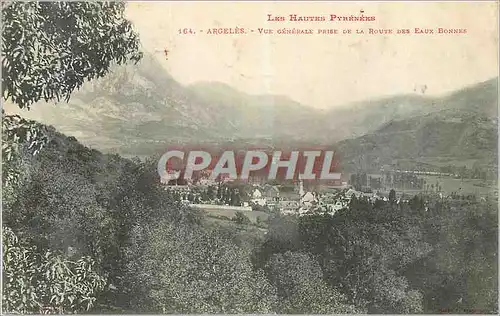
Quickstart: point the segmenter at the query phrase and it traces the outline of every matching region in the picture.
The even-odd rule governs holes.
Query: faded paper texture
[[[498,314],[498,2],[264,2],[2,2],[2,8],[2,313],[32,314],[106,313],[111,314],[383,314]],[[333,182],[299,176],[288,179],[271,177],[267,168],[243,178],[238,168],[236,179],[221,176],[214,166],[225,167],[221,152],[231,152],[239,167],[256,150],[275,153],[335,152],[335,171],[342,176]],[[186,177],[187,157],[197,151],[206,151],[211,163],[197,171],[195,178]],[[184,158],[167,165],[176,177],[166,177],[165,155],[173,150],[183,151]]]

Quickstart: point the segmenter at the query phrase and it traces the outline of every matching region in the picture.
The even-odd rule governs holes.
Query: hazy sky
[[[427,94],[442,94],[469,84],[489,79],[498,75],[498,5],[494,2],[407,2],[403,3],[289,2],[242,2],[236,3],[208,2],[129,2],[127,12],[140,36],[145,50],[154,53],[168,71],[181,83],[188,84],[200,81],[221,81],[250,94],[268,93],[286,95],[297,101],[312,106],[326,108],[368,98],[401,93],[413,93],[416,86],[428,85]],[[466,34],[358,35],[258,35],[257,28],[339,29],[350,28],[354,33],[356,29],[378,29],[416,28],[455,28],[468,29]],[[287,16],[291,14],[304,15],[359,15],[361,9],[365,16],[375,16],[376,22],[267,22],[267,14]],[[243,35],[210,35],[198,32],[215,27],[238,27],[256,32]],[[198,35],[178,35],[179,28],[192,28]],[[166,46],[170,50],[168,60],[164,59],[163,50]]]

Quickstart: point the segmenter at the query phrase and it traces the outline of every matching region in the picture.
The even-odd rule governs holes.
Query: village
[[[283,215],[296,215],[301,216],[321,213],[333,215],[340,210],[348,208],[352,198],[365,199],[374,204],[377,200],[388,201],[390,195],[379,191],[374,191],[368,186],[358,187],[356,182],[350,181],[341,181],[337,185],[321,186],[306,185],[302,179],[285,184],[267,183],[266,179],[259,177],[251,177],[247,183],[236,182],[225,179],[211,180],[206,177],[194,182],[180,182],[176,181],[167,183],[166,190],[171,191],[175,198],[193,207],[197,207],[209,212],[220,210],[247,212],[258,211],[269,213],[279,213]],[[399,197],[395,202],[406,201],[403,197]],[[375,186],[376,181],[371,180]]]
[[[208,170],[195,180],[183,181],[166,181],[166,190],[173,192],[174,198],[187,205],[204,210],[212,217],[231,217],[240,212],[252,218],[261,217],[267,218],[271,214],[302,216],[318,214],[327,214],[332,215],[341,210],[347,210],[353,198],[362,199],[374,204],[378,201],[388,202],[392,191],[392,198],[396,204],[408,202],[416,194],[423,194],[441,199],[462,199],[473,200],[477,198],[483,200],[487,198],[471,191],[467,192],[461,188],[466,188],[466,183],[460,181],[455,174],[402,170],[387,171],[382,169],[379,175],[363,173],[343,174],[341,180],[319,185],[306,180],[299,179],[285,182],[270,181],[263,176],[255,175],[244,181],[233,180],[226,177],[220,177],[216,180],[212,179]],[[452,180],[457,186],[456,190],[447,183]]]

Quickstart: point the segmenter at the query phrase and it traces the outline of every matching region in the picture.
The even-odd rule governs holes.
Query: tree
[[[241,204],[241,200],[239,190],[235,188],[231,188],[231,192],[230,205],[235,206],[240,206]]]
[[[13,2],[2,7],[2,96],[4,100],[10,100],[20,107],[29,109],[32,104],[41,100],[50,101],[69,100],[73,91],[81,87],[85,81],[105,76],[113,63],[122,64],[128,60],[139,61],[143,55],[139,50],[139,36],[132,30],[131,23],[124,18],[125,3],[120,2]],[[7,116],[2,109],[2,125],[5,132],[2,145],[3,165],[15,157],[20,143],[27,142],[30,148],[35,148],[35,153],[41,149],[47,140],[42,137],[43,131],[39,130],[34,122],[24,120],[17,116]],[[8,174],[3,176],[4,184],[18,181],[15,172],[5,167]]]
[[[232,241],[198,226],[175,225],[167,221],[161,221],[151,227],[134,227],[130,248],[126,252],[129,257],[127,271],[123,276],[130,284],[129,289],[131,308],[137,312],[149,313],[271,313],[276,303],[275,288],[269,284],[262,270],[255,270],[246,251],[236,246]]]
[[[215,193],[214,189],[212,185],[211,185],[203,192],[207,192],[205,193],[205,197],[204,200],[212,200],[214,199],[214,195]]]
[[[100,258],[102,244],[108,242],[107,238],[102,238],[105,220],[105,212],[98,202],[99,193],[91,183],[81,175],[68,173],[67,169],[75,168],[68,159],[64,161],[46,161],[38,166],[32,166],[30,173],[30,181],[26,181],[17,191],[16,203],[11,207],[5,207],[3,214],[4,224],[16,231],[23,231],[23,239],[42,248],[47,248],[64,251],[68,247],[77,247],[84,255],[90,255],[95,259]],[[46,150],[38,156],[45,159]]]
[[[36,251],[36,247],[32,247],[21,242],[15,234],[8,228],[4,228],[2,233],[3,237],[3,284],[2,307],[3,311],[22,313],[62,313],[70,311],[88,311],[94,304],[97,294],[105,288],[106,280],[96,272],[94,260],[88,257],[83,257],[75,261],[68,260],[50,251],[40,254]]]
[[[323,279],[323,275],[320,265],[309,255],[304,253],[287,251],[283,254],[274,254],[267,263],[265,269],[271,282],[277,289],[279,300],[278,312],[289,314],[329,314],[352,313],[359,312],[352,306],[345,303],[346,299],[339,291],[330,287]]]
[[[249,225],[251,223],[250,219],[241,212],[237,212],[233,220],[238,224],[243,225]]]
[[[223,203],[226,204],[230,205],[231,199],[231,195],[230,188],[226,186],[225,185],[223,189],[223,193],[222,200],[223,198]]]
[[[217,186],[217,199],[222,200],[222,185],[220,181]]]
[[[418,312],[422,309],[421,298],[417,293],[412,293],[407,281],[400,273],[408,264],[417,260],[429,252],[429,248],[423,241],[418,229],[412,229],[419,221],[409,221],[410,212],[395,212],[390,205],[374,210],[370,202],[360,201],[350,207],[348,212],[339,211],[334,216],[326,215],[305,216],[300,218],[300,240],[303,245],[301,251],[306,251],[313,254],[320,264],[328,284],[337,288],[347,297],[349,303],[361,308],[365,308],[372,313],[389,312],[398,314],[410,309],[412,313]]]
[[[74,90],[80,88],[85,81],[105,76],[112,64],[122,64],[128,60],[139,61],[143,54],[139,50],[139,36],[132,30],[131,23],[124,18],[125,3],[121,2],[12,2],[2,6],[2,96],[4,100],[10,100],[22,109],[29,109],[35,103],[41,100],[58,102],[62,99],[68,101]],[[87,287],[85,278],[94,275],[84,271],[92,263],[86,259],[73,263],[57,256],[53,256],[45,249],[43,253],[33,252],[35,261],[43,263],[41,267],[35,264],[18,266],[15,261],[4,256],[4,277],[10,271],[14,270],[34,281],[44,294],[30,291],[30,284],[26,283],[19,288],[19,277],[6,277],[3,281],[4,290],[9,288],[17,290],[3,291],[4,309],[8,312],[43,312],[36,308],[48,305],[52,312],[69,313],[81,310],[80,304],[86,304],[88,309],[95,298],[93,293],[100,288],[103,281],[96,276]],[[2,170],[2,182],[4,189],[10,192],[21,186],[22,157],[25,148],[32,155],[37,154],[49,141],[45,129],[40,124],[14,116],[6,115],[2,109]],[[50,271],[64,271],[56,277],[50,277]],[[35,213],[30,215],[34,220],[40,220],[42,216]],[[87,208],[90,214],[96,215],[94,208]],[[66,219],[69,211],[76,211],[70,208],[64,210]],[[60,214],[52,214],[49,218],[57,219]],[[56,295],[47,298],[47,293]],[[4,247],[8,246],[4,237]],[[20,255],[29,253],[23,250]]]
[[[10,99],[20,107],[25,108],[42,99],[46,101],[64,99],[68,101],[72,92],[83,84],[85,80],[104,77],[113,63],[121,64],[130,59],[137,62],[143,55],[138,51],[139,45],[138,35],[132,30],[131,23],[124,18],[125,3],[120,2],[15,2],[2,9],[3,27],[2,40],[2,92],[5,99]]]
[[[396,193],[394,189],[391,189],[390,193],[389,194],[389,200],[390,202],[394,202],[396,199]]]

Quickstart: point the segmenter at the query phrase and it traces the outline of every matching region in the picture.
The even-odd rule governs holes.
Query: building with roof
[[[251,199],[250,203],[256,204],[261,206],[265,206],[267,203],[266,199],[263,196],[262,192],[257,188],[252,192]]]

